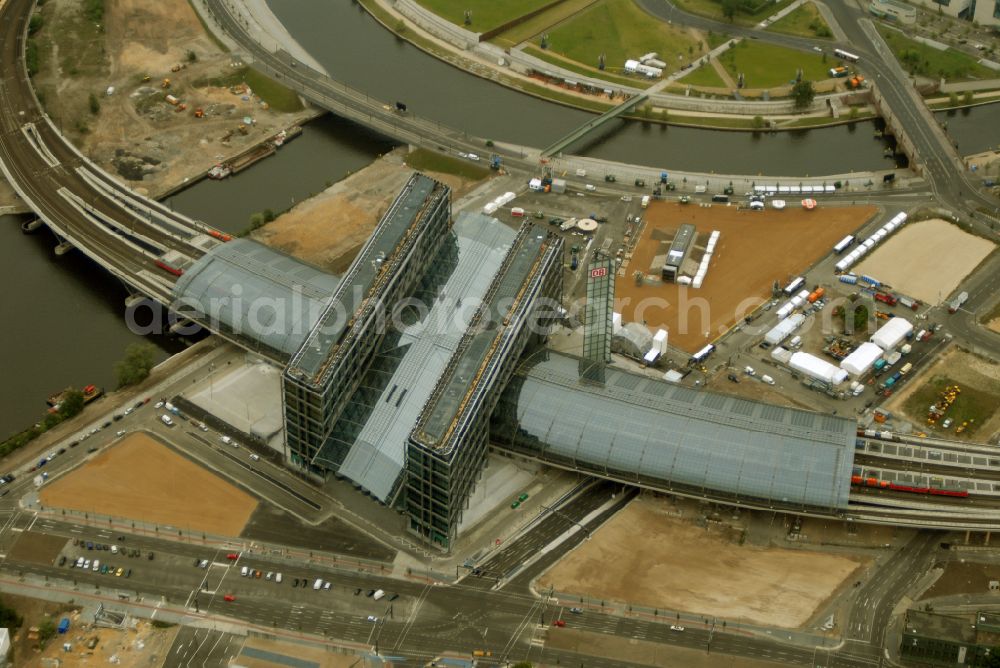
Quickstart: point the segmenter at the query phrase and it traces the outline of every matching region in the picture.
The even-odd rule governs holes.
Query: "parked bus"
[[[790,282],[783,290],[784,294],[790,296],[796,293],[805,283],[805,279],[802,277],[797,277]]]
[[[860,58],[856,55],[838,48],[834,50],[834,55],[839,58],[852,62],[858,62]]]
[[[848,235],[835,245],[833,249],[836,254],[841,254],[849,247],[854,243],[855,239],[854,235]]]
[[[716,348],[713,344],[708,344],[702,349],[693,355],[690,359],[690,364],[695,364],[703,362]]]

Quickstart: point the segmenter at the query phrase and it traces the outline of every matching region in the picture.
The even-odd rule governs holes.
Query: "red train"
[[[209,235],[224,242],[228,242],[232,239],[231,235],[212,229],[208,230]]]
[[[167,272],[179,277],[183,275],[184,271],[183,270],[172,266],[160,260],[156,260],[155,265],[160,268]]]
[[[873,477],[864,478],[859,475],[853,475],[851,479],[852,485],[881,488],[896,491],[918,494],[932,495],[965,498],[969,496],[968,490],[945,489],[931,487],[927,487],[907,485],[903,485]]]

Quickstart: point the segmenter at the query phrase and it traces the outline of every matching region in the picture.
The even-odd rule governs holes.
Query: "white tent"
[[[832,386],[838,385],[846,380],[848,376],[847,372],[815,356],[808,353],[797,352],[792,354],[789,363],[790,367],[810,377],[826,382]]]
[[[858,377],[867,372],[884,353],[883,349],[874,343],[864,342],[848,356],[841,361],[840,367],[854,377]]]
[[[913,331],[913,326],[910,322],[903,318],[897,317],[893,317],[886,322],[881,328],[874,333],[870,339],[872,343],[877,345],[886,351],[890,351],[905,340],[907,334]]]

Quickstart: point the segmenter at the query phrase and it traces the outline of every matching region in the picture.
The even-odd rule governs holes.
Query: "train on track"
[[[851,479],[851,484],[855,486],[868,487],[915,494],[964,498],[969,496],[968,490],[962,489],[934,487],[930,486],[906,485],[884,480],[874,477],[865,477],[861,475],[853,475]]]

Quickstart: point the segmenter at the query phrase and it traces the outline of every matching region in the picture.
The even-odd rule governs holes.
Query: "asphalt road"
[[[238,656],[246,640],[245,636],[213,630],[181,627],[163,662],[163,668],[206,668],[216,666],[228,666],[233,664]]]

